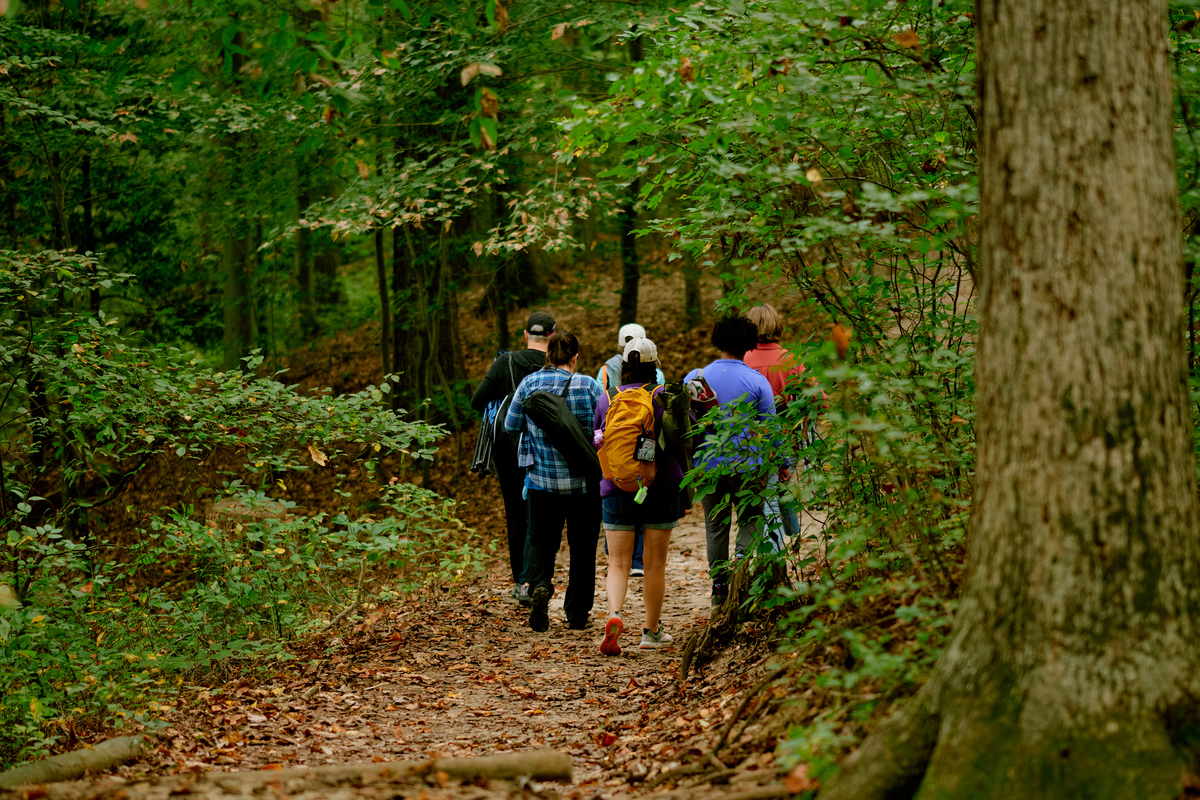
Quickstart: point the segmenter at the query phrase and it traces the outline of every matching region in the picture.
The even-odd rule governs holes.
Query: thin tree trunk
[[[381,333],[380,340],[382,376],[392,373],[391,362],[392,349],[391,338],[392,325],[391,318],[391,310],[386,272],[384,231],[382,227],[377,227],[374,236],[378,288],[380,301],[381,319]]]
[[[693,256],[689,253],[684,253],[683,257],[684,295],[684,304],[685,326],[689,329],[694,329],[702,323],[703,315],[703,305],[700,280],[701,272]]]
[[[298,227],[295,234],[294,267],[296,286],[295,299],[301,334],[305,341],[313,341],[319,334],[319,330],[312,249],[312,234],[307,228]],[[302,216],[310,201],[308,186],[308,178],[303,164],[297,164],[298,175],[297,210],[297,220]]]
[[[979,3],[981,107],[981,324],[978,359],[978,457],[968,575],[950,643],[919,696],[877,729],[822,791],[822,800],[885,798],[1140,798],[1166,800],[1181,796],[1184,768],[1195,770],[1200,733],[1199,549],[1196,476],[1182,326],[1184,311],[1165,0],[1008,0]]]
[[[629,186],[630,197],[619,213],[620,231],[620,249],[622,268],[622,286],[620,299],[619,316],[620,325],[637,321],[639,283],[640,283],[640,268],[636,246],[636,237],[634,232],[637,216],[635,208],[635,199],[637,195],[637,180]]]
[[[634,232],[637,218],[636,203],[639,191],[639,181],[635,178],[628,188],[629,195],[619,213],[619,223],[620,249],[622,268],[622,285],[619,312],[619,324],[633,323],[637,321],[640,268],[636,245],[636,236]],[[629,58],[631,63],[641,62],[644,58],[643,42],[641,35],[628,39]]]
[[[223,265],[225,280],[223,299],[224,321],[224,369],[231,370],[243,368],[242,359],[258,346],[257,322],[252,300],[252,278],[253,266],[250,257],[250,240],[245,233],[229,235],[223,243]]]

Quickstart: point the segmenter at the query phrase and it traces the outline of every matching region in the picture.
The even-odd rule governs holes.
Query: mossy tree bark
[[[978,355],[978,463],[968,574],[950,645],[919,695],[874,731],[822,793],[822,798],[1175,798],[1197,741],[1200,601],[1197,493],[1183,335],[1183,276],[1174,163],[1166,0],[980,0],[981,326]]]

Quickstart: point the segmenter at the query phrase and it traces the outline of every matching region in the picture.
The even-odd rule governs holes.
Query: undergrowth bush
[[[0,766],[70,746],[82,728],[153,724],[188,676],[222,662],[255,656],[288,659],[286,644],[354,605],[439,590],[474,575],[483,561],[478,539],[455,518],[453,504],[410,484],[377,486],[370,513],[348,506],[305,515],[264,493],[289,475],[320,465],[337,478],[355,464],[365,476],[383,475],[377,460],[388,453],[408,459],[428,458],[440,428],[411,420],[388,404],[389,383],[341,396],[304,393],[269,376],[255,376],[262,359],[248,359],[245,372],[214,372],[170,348],[147,348],[110,318],[86,308],[90,289],[120,281],[92,258],[54,252],[33,256],[0,252],[0,412],[0,515],[7,545],[0,561],[0,684],[5,688],[0,710]],[[243,508],[271,506],[279,513],[205,520],[192,508],[174,506],[148,518],[142,529],[117,536],[100,525],[99,509],[120,499],[139,472],[156,464],[217,463],[234,476],[225,492]]]

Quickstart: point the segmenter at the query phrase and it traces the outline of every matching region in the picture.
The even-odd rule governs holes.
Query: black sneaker
[[[550,597],[550,588],[543,584],[534,588],[531,594],[531,604],[529,622],[531,629],[536,632],[546,632],[549,628],[548,606]]]

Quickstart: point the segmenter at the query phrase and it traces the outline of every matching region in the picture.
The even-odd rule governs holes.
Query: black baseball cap
[[[535,311],[529,316],[525,329],[529,334],[539,336],[548,336],[555,331],[556,325],[554,318],[548,313],[544,311]]]

